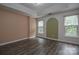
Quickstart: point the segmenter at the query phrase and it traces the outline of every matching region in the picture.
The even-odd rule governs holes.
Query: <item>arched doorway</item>
[[[48,20],[46,24],[46,35],[49,39],[50,38],[58,39],[58,22],[56,18],[52,18],[48,19]]]

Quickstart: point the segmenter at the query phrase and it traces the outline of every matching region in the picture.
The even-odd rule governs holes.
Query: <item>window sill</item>
[[[43,33],[37,33],[40,34],[45,34]]]
[[[79,38],[79,36],[65,36],[63,37],[70,38]]]

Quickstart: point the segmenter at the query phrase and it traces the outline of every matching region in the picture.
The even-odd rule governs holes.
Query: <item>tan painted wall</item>
[[[29,21],[28,16],[25,16],[11,12],[8,11],[3,9],[0,9],[0,43],[2,43],[12,41],[19,39],[28,38],[28,19]]]
[[[36,20],[32,17],[30,17],[30,37],[32,37],[36,36]]]

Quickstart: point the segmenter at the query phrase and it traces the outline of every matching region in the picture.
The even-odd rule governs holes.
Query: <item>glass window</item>
[[[64,22],[65,30],[65,36],[76,36],[74,37],[78,36],[78,15],[72,15],[74,16],[69,16],[65,17],[65,24]]]
[[[43,33],[43,21],[39,21],[38,24],[38,33]]]

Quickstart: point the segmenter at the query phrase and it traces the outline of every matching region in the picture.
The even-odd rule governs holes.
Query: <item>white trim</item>
[[[38,37],[48,38],[46,39],[54,40],[58,41],[58,39],[51,38],[47,37],[39,36]]]
[[[40,37],[46,38],[50,40],[53,40],[63,42],[75,44],[79,45],[79,43],[75,42],[71,42],[63,40],[51,38],[47,37],[39,36]]]
[[[6,45],[12,43],[16,42],[27,39],[29,38],[21,38],[23,39],[18,39],[16,40],[3,43],[0,44],[0,46]]]
[[[37,36],[31,36],[33,37],[29,37],[31,38],[35,38]]]

